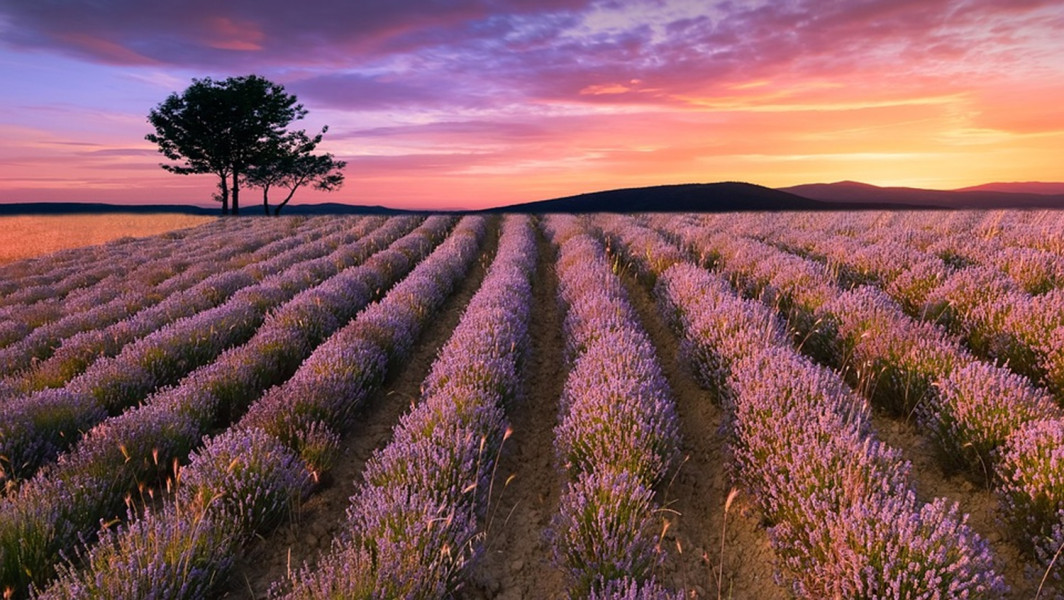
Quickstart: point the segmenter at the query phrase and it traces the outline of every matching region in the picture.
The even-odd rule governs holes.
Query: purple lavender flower
[[[557,563],[563,566],[573,582],[569,592],[572,597],[585,597],[605,581],[628,577],[640,582],[648,579],[663,556],[657,545],[657,534],[661,528],[652,516],[654,508],[653,493],[640,478],[624,471],[601,470],[582,474],[570,484],[561,499],[559,510],[552,523],[550,531]]]
[[[310,475],[301,460],[275,438],[256,428],[238,431],[230,431],[214,438],[191,456],[190,464],[182,470],[178,489],[177,502],[188,510],[196,508],[211,512],[222,509],[227,517],[234,521],[235,530],[246,536],[252,533],[267,530],[281,521],[304,495],[310,491]]]
[[[1010,528],[1018,533],[1017,540],[1025,549],[1034,550],[1051,538],[1053,528],[1059,524],[1064,505],[1064,422],[1060,419],[1043,419],[1029,422],[1021,426],[1008,437],[998,456],[998,472],[1002,482],[999,491],[1005,510],[1005,516]],[[1051,557],[1057,549],[1042,548]]]
[[[562,463],[574,474],[603,469],[625,470],[649,482],[658,482],[678,459],[679,433],[670,391],[660,368],[653,359],[654,350],[645,337],[630,330],[605,335],[578,358],[567,380],[560,403],[561,420],[555,431],[557,450]]]
[[[670,591],[662,587],[652,579],[642,582],[627,576],[622,578],[611,580],[601,583],[596,583],[588,597],[588,600],[681,600],[685,597],[683,591]]]
[[[1039,419],[1060,417],[1060,412],[1047,394],[1035,388],[1024,378],[1006,369],[980,362],[976,362],[954,371],[946,378],[937,382],[937,399],[921,413],[921,422],[939,442],[952,460],[968,468],[978,476],[991,479],[995,468],[995,454],[1011,434],[1027,422]]]
[[[236,543],[225,511],[205,511],[193,513],[148,513],[137,521],[132,513],[128,518],[133,522],[128,528],[106,529],[101,533],[100,540],[83,559],[88,565],[88,570],[80,570],[72,563],[60,567],[58,581],[36,597],[44,599],[97,599],[130,600],[142,598],[166,598],[194,600],[211,596],[217,584],[217,573],[228,569],[231,564],[231,553]]]

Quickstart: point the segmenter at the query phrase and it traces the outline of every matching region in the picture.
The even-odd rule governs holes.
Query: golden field
[[[0,216],[0,264],[68,248],[99,244],[123,237],[141,237],[155,235],[173,230],[196,226],[213,220],[217,217],[177,214],[108,214],[104,215],[34,215]]]

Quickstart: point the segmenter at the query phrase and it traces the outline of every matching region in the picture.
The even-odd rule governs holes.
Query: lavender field
[[[325,217],[221,220],[156,236],[68,250],[0,265],[0,592],[7,598],[460,598],[755,598],[1064,598],[1064,213],[1000,211],[615,215]]]

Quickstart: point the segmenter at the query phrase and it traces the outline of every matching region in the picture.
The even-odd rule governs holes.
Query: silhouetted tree
[[[192,85],[180,94],[174,93],[150,112],[148,119],[157,132],[145,137],[158,145],[160,152],[169,159],[185,163],[181,164],[161,164],[162,168],[177,174],[193,174],[214,173],[220,177],[219,188],[223,214],[229,214],[230,180],[232,199],[232,214],[239,214],[239,183],[249,168],[270,161],[288,133],[285,128],[294,120],[302,119],[307,112],[294,95],[287,94],[282,86],[254,74],[220,81],[194,79]]]
[[[299,187],[311,183],[315,189],[326,191],[338,189],[345,182],[342,170],[347,164],[343,161],[337,161],[332,154],[315,155],[313,152],[328,129],[326,125],[319,134],[311,138],[302,130],[289,133],[277,141],[266,158],[248,169],[245,176],[245,184],[263,189],[263,205],[265,214],[270,215],[269,192],[271,187],[280,187],[288,190],[287,196],[274,209],[274,216],[278,215],[281,210],[292,198]]]

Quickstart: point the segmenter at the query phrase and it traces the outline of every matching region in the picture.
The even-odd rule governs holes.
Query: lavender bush
[[[311,480],[304,463],[285,446],[261,430],[229,431],[210,440],[206,445],[191,456],[190,463],[181,473],[176,502],[187,510],[201,508],[212,512],[221,509],[238,531],[246,534],[268,530],[281,521],[309,489]]]
[[[993,562],[986,542],[974,534],[954,509],[940,504],[918,505],[908,480],[908,464],[869,435],[867,409],[832,373],[797,357],[788,345],[759,334],[757,328],[732,328],[741,339],[721,346],[730,350],[702,353],[735,357],[722,363],[730,392],[731,447],[740,481],[751,491],[772,524],[771,538],[796,595],[803,597],[997,597],[1005,590],[1001,577],[992,571]],[[743,318],[739,303],[718,302],[720,295],[696,293],[700,288],[720,289],[714,276],[676,267],[666,272],[657,285],[666,310],[682,312],[676,323],[732,323]],[[703,331],[686,328],[679,332],[695,346],[714,342],[721,334],[703,336]]]
[[[567,378],[560,404],[562,419],[555,432],[559,460],[574,477],[582,472],[606,468],[626,471],[648,482],[658,482],[678,459],[678,426],[669,389],[660,368],[653,359],[654,349],[645,338],[631,331],[622,331],[603,336],[582,354]]]
[[[571,581],[569,595],[576,598],[590,597],[607,589],[610,581],[622,579],[642,583],[650,578],[663,556],[657,546],[660,525],[653,516],[656,506],[653,500],[654,493],[641,478],[623,470],[617,471],[603,469],[579,475],[567,488],[561,499],[558,513],[554,517],[551,528],[555,561],[564,567]]]
[[[584,231],[583,226],[576,218],[552,215],[545,220],[544,227],[558,248],[559,297],[566,311],[564,323],[569,359],[572,364],[559,405],[560,421],[555,430],[555,448],[562,466],[571,478],[549,532],[553,543],[555,561],[568,573],[571,597],[582,598],[605,589],[613,581],[627,578],[639,584],[648,579],[662,555],[650,530],[657,510],[651,488],[678,462],[679,432],[671,393],[653,350],[601,245]]]
[[[1051,578],[1064,594],[1064,564],[1054,558],[1064,541],[1062,534],[1064,527],[1064,421],[1056,418],[1031,421],[1021,426],[1009,436],[1000,451],[998,472],[1001,479],[999,494],[1005,509],[1004,514],[1011,531],[1016,532],[1015,541],[1035,556],[1039,565],[1046,569],[1053,565]]]
[[[481,288],[473,298],[451,338],[441,351],[423,388],[423,401],[399,420],[392,442],[371,457],[364,474],[364,482],[350,502],[347,534],[324,559],[324,569],[303,568],[289,584],[277,586],[272,595],[290,598],[363,597],[443,598],[461,586],[461,576],[481,550],[477,518],[487,505],[492,467],[506,433],[504,405],[516,397],[520,380],[516,367],[526,344],[534,254],[530,227],[525,217],[510,217],[505,221],[496,256]],[[413,296],[394,294],[400,309]]]
[[[956,370],[937,383],[937,401],[921,413],[921,422],[933,435],[953,463],[967,468],[978,477],[992,479],[997,451],[1011,434],[1026,423],[1038,419],[1060,417],[1060,412],[1047,394],[1031,385],[1026,379],[1006,369],[979,362]]]
[[[592,590],[589,596],[589,600],[680,600],[685,597],[682,591],[669,591],[658,584],[652,579],[642,582],[629,577],[625,577],[620,579],[612,580]]]

